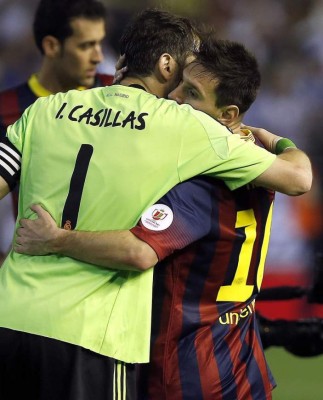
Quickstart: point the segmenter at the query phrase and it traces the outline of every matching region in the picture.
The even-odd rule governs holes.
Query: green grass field
[[[276,380],[277,386],[273,392],[273,400],[323,400],[323,355],[318,357],[306,358],[297,357],[280,348],[271,348],[266,351],[266,357],[269,365]]]

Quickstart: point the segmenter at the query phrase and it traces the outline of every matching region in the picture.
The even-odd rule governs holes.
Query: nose
[[[103,61],[104,57],[103,53],[102,46],[101,44],[96,44],[93,49],[92,62],[96,64],[98,64]]]
[[[171,92],[169,93],[168,98],[175,101],[179,104],[183,104],[183,101],[181,96],[180,95],[180,90],[179,92],[178,88],[176,88]]]

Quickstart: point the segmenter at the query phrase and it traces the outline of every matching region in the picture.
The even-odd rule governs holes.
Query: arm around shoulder
[[[112,269],[140,271],[144,271],[154,266],[158,260],[155,251],[145,242],[138,238],[128,230],[95,232],[73,230],[69,231],[57,227],[56,223],[49,213],[39,205],[33,205],[30,209],[36,213],[38,218],[34,219],[20,219],[20,226],[17,230],[16,242],[14,246],[14,250],[19,253],[33,255],[37,255],[58,254],[70,257],[85,262]]]
[[[252,182],[258,186],[262,186],[291,196],[296,196],[301,195],[307,192],[311,189],[312,181],[312,172],[311,163],[307,155],[299,149],[289,148],[279,155],[276,158],[269,168]]]
[[[267,170],[257,177],[253,182],[255,185],[265,187],[291,196],[295,196],[303,194],[307,192],[311,189],[312,181],[312,169],[310,159],[304,152],[296,148],[293,142],[276,135],[264,129],[246,126],[260,141],[268,151],[278,154],[276,158]]]
[[[52,252],[78,259],[90,263],[113,269],[144,271],[154,266],[158,260],[155,251],[145,242],[138,238],[128,230],[116,231],[93,232],[75,231],[67,231],[60,229],[60,233],[52,243],[51,248]]]

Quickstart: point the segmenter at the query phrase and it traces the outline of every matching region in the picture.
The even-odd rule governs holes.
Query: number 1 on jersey
[[[93,152],[93,146],[86,144],[82,144],[78,153],[73,173],[71,178],[69,190],[68,194],[63,211],[62,218],[62,223],[61,225],[63,228],[68,230],[75,229],[77,222],[84,185],[89,165]]]

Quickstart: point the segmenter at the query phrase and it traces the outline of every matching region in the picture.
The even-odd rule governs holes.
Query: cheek
[[[193,107],[199,110],[204,112],[209,115],[214,111],[212,106],[208,102],[204,100],[205,101],[197,101],[199,100],[195,101],[195,106]]]
[[[88,58],[86,54],[82,53],[74,53],[69,55],[69,63],[71,66],[72,64],[74,68],[80,70],[86,66],[88,62]]]
[[[81,69],[88,66],[89,62],[89,57],[87,53],[84,53],[76,55],[75,60],[75,62],[79,67]]]
[[[184,97],[183,99],[183,103],[191,105],[193,108],[198,109],[199,109],[199,105],[198,101],[189,97]]]

